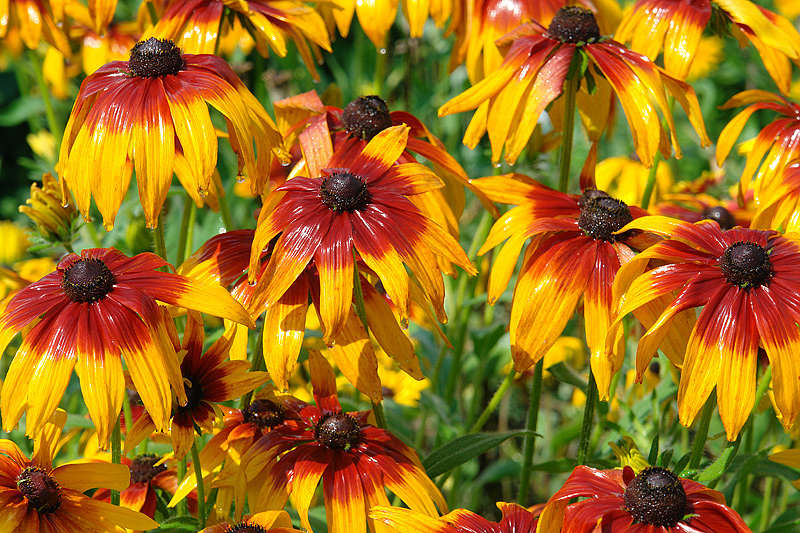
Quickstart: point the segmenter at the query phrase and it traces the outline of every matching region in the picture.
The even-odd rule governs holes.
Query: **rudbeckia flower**
[[[13,442],[5,439],[0,440],[0,521],[4,531],[23,531],[27,533],[73,533],[79,531],[94,531],[102,533],[117,533],[120,527],[136,530],[149,530],[159,525],[142,513],[87,497],[83,493],[89,489],[104,486],[119,490],[126,489],[130,475],[127,466],[107,463],[72,463],[53,468],[53,456],[67,416],[64,411],[59,410],[36,434],[33,457],[29,460]]]
[[[65,12],[73,21],[69,31],[70,38],[80,43],[80,57],[82,70],[87,75],[91,74],[104,65],[112,61],[122,61],[128,58],[130,50],[140,40],[141,32],[137,23],[130,21],[105,24],[100,33],[93,29],[94,24],[88,7],[76,1],[68,1],[65,6]]]
[[[36,50],[43,38],[49,44],[57,48],[65,57],[70,55],[70,47],[67,38],[60,30],[54,18],[50,2],[46,2],[42,0],[6,0],[0,4],[0,39],[5,39],[11,27],[18,29],[19,35],[26,47],[32,50]]]
[[[781,115],[761,130],[749,145],[746,163],[739,182],[739,194],[741,199],[749,188],[751,180],[755,173],[756,177],[754,190],[756,206],[761,202],[762,190],[770,190],[782,169],[791,161],[800,156],[800,106],[782,96],[761,90],[746,90],[728,100],[721,108],[730,109],[744,105],[748,106],[729,122],[722,131],[717,142],[716,156],[717,164],[722,165],[752,114],[760,110],[771,110]]]
[[[367,533],[367,510],[375,505],[389,506],[386,487],[412,509],[430,516],[438,516],[437,509],[446,511],[446,504],[437,487],[427,476],[415,451],[387,431],[370,425],[366,421],[369,412],[343,413],[337,395],[333,370],[320,353],[310,349],[309,362],[316,406],[309,406],[300,412],[301,422],[296,425],[283,425],[272,430],[250,448],[243,459],[249,480],[265,473],[260,494],[249,497],[250,509],[282,508],[292,492],[302,526],[312,532],[308,512],[317,485],[322,481],[328,533]]]
[[[737,227],[723,232],[715,221],[692,224],[664,217],[648,217],[635,220],[622,229],[651,231],[668,238],[644,251],[623,266],[614,282],[614,294],[620,298],[618,324],[622,316],[657,298],[667,297],[667,303],[657,320],[639,340],[636,357],[636,368],[641,376],[677,315],[689,313],[694,317],[694,307],[703,307],[688,339],[685,356],[665,353],[675,365],[682,368],[678,393],[679,416],[683,425],[690,425],[715,386],[719,412],[729,440],[734,440],[746,421],[755,401],[757,356],[760,345],[765,351],[773,370],[772,379],[778,416],[786,427],[791,427],[800,409],[800,367],[796,355],[800,349],[800,311],[796,296],[800,289],[796,276],[800,263],[800,242],[773,231],[761,231]],[[642,272],[650,259],[661,266]]]
[[[229,140],[239,159],[239,170],[255,178],[252,182],[257,189],[262,186],[273,152],[282,155],[282,141],[267,113],[225,62],[216,56],[183,54],[172,42],[151,38],[133,47],[129,61],[112,61],[84,79],[66,127],[57,168],[64,185],[72,191],[78,208],[88,221],[91,195],[93,196],[108,230],[113,228],[115,216],[126,194],[132,170],[136,170],[140,199],[148,227],[154,227],[172,181],[173,172],[184,175],[181,181],[196,191],[208,191],[217,160],[217,136],[209,114],[209,104],[226,116]]]
[[[547,29],[535,20],[520,26],[497,41],[498,46],[509,47],[501,66],[481,81],[443,105],[439,110],[439,117],[478,108],[464,136],[465,144],[473,149],[488,130],[493,163],[498,163],[505,145],[505,161],[514,164],[530,138],[541,113],[562,94],[568,75],[580,76],[577,105],[591,141],[596,142],[609,124],[614,92],[618,96],[632,132],[636,154],[646,167],[652,166],[657,151],[669,158],[671,149],[658,112],[667,123],[676,157],[681,157],[671,111],[667,101],[665,88],[687,113],[704,146],[710,145],[705,129],[696,95],[690,86],[667,75],[647,58],[630,50],[613,40],[603,38],[592,12],[576,5],[560,9]],[[570,68],[576,54],[583,56],[577,64],[583,65],[571,73]]]
[[[800,58],[800,35],[789,20],[747,0],[638,0],[621,21],[615,37],[620,43],[631,42],[631,49],[653,59],[663,52],[665,70],[671,75],[682,80],[686,79],[699,48],[702,34],[707,25],[720,32],[730,29],[743,47],[750,40],[758,51],[768,72],[783,93],[788,93],[791,82],[791,61],[798,62]]]
[[[621,366],[617,348],[606,353],[606,335],[611,324],[613,308],[611,284],[621,265],[633,257],[636,249],[646,245],[645,236],[636,232],[614,233],[630,221],[647,213],[637,207],[630,206],[600,190],[587,187],[581,195],[570,195],[553,190],[523,175],[510,174],[473,180],[475,184],[494,201],[516,205],[496,222],[478,253],[482,255],[508,239],[496,256],[489,277],[487,293],[489,303],[494,304],[508,285],[522,248],[529,239],[514,291],[509,328],[512,356],[517,372],[525,371],[542,358],[555,343],[583,300],[587,344],[591,353],[591,366],[602,398],[607,398],[611,378]]]
[[[419,163],[400,163],[399,159],[406,148],[409,130],[408,126],[392,126],[375,135],[366,145],[354,141],[332,146],[324,121],[320,128],[323,133],[314,136],[305,155],[304,175],[294,176],[272,192],[261,211],[253,242],[248,276],[251,283],[257,280],[262,251],[277,237],[262,283],[265,306],[274,305],[290,288],[309,265],[314,265],[319,276],[320,296],[319,309],[326,344],[343,331],[352,308],[356,261],[362,263],[380,279],[403,324],[409,319],[410,281],[406,266],[410,269],[442,321],[446,318],[443,307],[444,289],[437,257],[460,266],[469,274],[476,273],[457,241],[429,218],[409,198],[440,187],[442,182],[431,170]]]
[[[788,233],[800,231],[800,161],[796,160],[782,169],[769,187],[761,187],[759,203],[755,211],[752,215],[752,227],[759,229],[770,229],[781,230]]]
[[[247,0],[232,2],[225,0],[172,0],[155,27],[146,35],[173,40],[189,54],[214,54],[221,29],[224,35],[233,29],[230,18],[223,14],[227,11],[241,21],[242,27],[246,28],[255,41],[257,49],[262,56],[268,57],[270,49],[282,58],[287,55],[287,39],[294,42],[304,62],[315,80],[319,80],[315,65],[315,56],[319,55],[315,47],[320,47],[331,53],[329,36],[324,21],[314,9],[303,2],[295,0]]]
[[[598,163],[595,170],[595,179],[597,188],[608,192],[628,205],[641,205],[643,196],[649,175],[649,169],[634,157],[619,156],[607,158]],[[658,164],[656,171],[656,184],[652,192],[651,201],[655,202],[659,198],[668,192],[675,182],[673,174],[668,163],[661,160]]]
[[[195,312],[189,312],[182,344],[178,345],[177,339],[172,339],[175,351],[184,354],[180,367],[182,379],[186,388],[187,403],[183,405],[176,403],[173,408],[170,430],[175,459],[182,459],[192,448],[196,431],[213,432],[216,420],[222,416],[221,406],[217,403],[238,398],[266,382],[270,378],[266,372],[249,371],[251,364],[247,361],[228,361],[227,356],[232,342],[229,336],[223,335],[204,352],[204,331],[201,317]],[[125,442],[125,454],[156,430],[156,423],[146,410],[130,430]]]
[[[207,527],[198,533],[303,533],[292,527],[292,523],[288,514],[284,511],[274,511],[266,511],[245,517],[241,522],[231,524],[226,522]]]
[[[21,205],[18,209],[35,223],[38,236],[46,245],[61,245],[70,246],[77,230],[78,211],[68,195],[65,199],[62,195],[63,191],[57,179],[48,172],[43,174],[41,187],[35,183],[31,185],[30,196],[26,201],[26,205]],[[2,241],[7,242],[5,237]]]
[[[497,506],[502,512],[502,519],[498,522],[492,522],[466,509],[457,509],[441,517],[432,517],[409,509],[394,507],[376,507],[371,510],[370,517],[385,523],[398,533],[418,533],[423,531],[427,533],[536,533],[538,520],[537,515],[514,503],[497,502]]]
[[[672,193],[663,195],[662,200],[650,209],[652,214],[665,216],[693,223],[703,220],[712,220],[718,223],[722,230],[727,230],[736,226],[749,227],[753,215],[749,210],[740,208],[733,200],[722,201],[709,194],[699,193]]]
[[[180,404],[185,405],[187,401],[177,357],[157,301],[224,317],[252,326],[251,320],[242,307],[224,289],[205,285],[182,276],[156,270],[167,263],[153,254],[145,253],[130,258],[114,249],[85,249],[80,255],[70,254],[63,258],[54,272],[18,292],[0,317],[0,354],[17,333],[30,325],[12,362],[0,396],[0,407],[4,429],[11,430],[27,410],[26,434],[35,435],[60,402],[73,370],[77,363],[83,396],[102,446],[107,446],[108,438],[122,408],[122,397],[125,389],[121,358],[125,359],[130,376],[158,429],[166,431],[172,400],[171,386]]]
[[[680,478],[666,468],[649,467],[636,474],[629,465],[622,469],[600,470],[584,466],[577,466],[560,490],[552,496],[541,518],[544,527],[540,528],[541,533],[559,532],[562,518],[564,531],[585,532],[600,531],[612,533],[752,533],[738,514],[725,505],[725,498],[721,493],[685,478]],[[564,511],[550,515],[548,511],[564,505],[574,498],[587,498],[568,505]]]

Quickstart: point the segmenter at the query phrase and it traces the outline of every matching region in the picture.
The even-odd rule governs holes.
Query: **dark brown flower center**
[[[628,484],[624,494],[625,507],[637,521],[656,526],[672,527],[687,515],[687,496],[679,478],[669,470],[661,467],[648,467],[643,470]]]
[[[19,475],[16,480],[17,488],[27,500],[30,507],[34,508],[38,513],[43,514],[53,512],[59,509],[61,501],[61,494],[59,485],[51,478],[49,474],[39,467],[26,467]]]
[[[132,75],[140,77],[160,77],[170,74],[175,75],[184,68],[184,61],[180,49],[170,40],[151,37],[145,41],[140,41],[131,49],[129,63],[129,70]]]
[[[353,136],[362,140],[369,141],[380,132],[392,126],[392,121],[389,109],[385,101],[377,95],[362,96],[351,102],[343,109],[342,122],[345,130]]]
[[[224,530],[224,533],[267,533],[268,530],[259,525],[243,522],[234,526],[230,526]]]
[[[71,265],[63,272],[62,287],[67,295],[72,301],[84,303],[93,303],[102,299],[113,290],[116,278],[104,262],[98,259],[91,258],[87,259],[81,259]]]
[[[633,220],[632,216],[628,207],[624,202],[610,196],[605,192],[594,189],[587,189],[581,196],[578,201],[581,211],[578,221],[580,228],[586,235],[609,242],[624,240],[628,232],[618,235],[613,234]]]
[[[594,42],[600,38],[600,31],[595,18],[591,10],[577,6],[565,6],[558,10],[549,27],[546,36],[552,39],[558,40],[564,43],[574,44]]]
[[[262,429],[270,429],[281,425],[285,419],[285,411],[282,406],[269,400],[257,399],[251,403],[243,413],[245,422],[252,424]]]
[[[332,449],[341,450],[349,450],[352,446],[356,444],[360,436],[360,428],[356,419],[348,415],[342,413],[325,415],[315,428],[315,440],[320,443],[325,445]]]
[[[726,230],[733,228],[736,224],[736,221],[732,214],[725,208],[721,206],[709,206],[704,208],[701,214],[702,220],[709,220],[716,221],[719,225],[721,229]]]
[[[166,464],[157,464],[161,459],[160,455],[152,454],[144,454],[136,457],[132,462],[129,468],[131,473],[130,480],[130,484],[149,484],[152,479],[157,475],[167,470]]]
[[[323,203],[331,209],[337,212],[341,212],[345,211],[352,212],[365,209],[372,199],[365,182],[361,178],[350,173],[344,172],[336,172],[328,176],[323,179],[320,188],[320,195]]]
[[[204,401],[203,389],[199,379],[195,378],[191,378],[189,381],[190,385],[185,388],[187,399],[186,405],[178,408],[182,410],[191,410],[199,406]]]
[[[769,283],[773,275],[773,267],[767,251],[758,244],[750,242],[737,242],[726,249],[719,260],[720,267],[727,281],[744,289],[755,288]]]

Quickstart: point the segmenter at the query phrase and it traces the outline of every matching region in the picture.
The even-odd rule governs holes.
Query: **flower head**
[[[761,231],[736,227],[723,232],[715,221],[692,224],[663,217],[646,217],[635,221],[624,228],[650,231],[668,237],[635,257],[621,269],[614,283],[614,293],[620,304],[617,325],[621,317],[645,304],[660,301],[659,315],[639,341],[635,364],[640,377],[659,347],[664,336],[671,328],[688,325],[690,329],[685,354],[668,351],[667,356],[682,369],[678,393],[679,416],[683,424],[690,425],[715,386],[719,412],[729,440],[734,440],[747,419],[754,402],[758,349],[763,347],[772,366],[775,401],[780,419],[790,428],[800,410],[800,370],[795,355],[800,347],[800,313],[795,296],[799,289],[795,273],[800,263],[800,242],[772,231]],[[649,260],[654,260],[658,266],[642,273]],[[695,307],[703,307],[695,324]]]
[[[299,424],[284,425],[272,430],[250,448],[243,459],[249,479],[259,477],[264,480],[260,494],[249,500],[251,508],[282,508],[292,492],[303,527],[312,531],[307,514],[316,487],[322,479],[328,529],[329,533],[367,533],[367,509],[376,505],[388,506],[389,502],[385,490],[389,489],[414,510],[437,517],[437,509],[446,510],[446,504],[440,492],[426,474],[415,452],[387,431],[366,423],[368,412],[344,413],[337,397],[333,370],[321,354],[309,349],[309,360],[316,404],[301,410]]]
[[[154,227],[172,181],[173,172],[178,174],[189,189],[205,193],[209,190],[217,159],[217,138],[209,113],[208,104],[220,111],[226,117],[230,142],[239,159],[239,169],[253,177],[253,188],[262,188],[273,153],[282,154],[282,143],[272,121],[263,108],[225,62],[216,56],[183,54],[172,41],[151,38],[135,44],[128,61],[111,61],[86,78],[82,84],[66,128],[57,169],[62,179],[62,186],[72,190],[78,208],[85,217],[89,217],[90,197],[94,197],[107,229],[113,228],[115,216],[127,191],[131,173],[135,167],[140,198],[148,227]]]
[[[4,39],[8,33],[10,28],[18,28],[19,35],[27,48],[34,50],[38,48],[42,39],[59,50],[63,55],[70,56],[70,48],[68,39],[59,28],[54,16],[51,3],[40,0],[9,0],[0,4],[0,39]]]
[[[577,6],[568,6],[560,9],[547,29],[535,20],[518,27],[497,41],[498,45],[509,47],[501,66],[469,89],[443,105],[439,110],[440,116],[477,108],[464,138],[464,143],[473,148],[488,130],[493,162],[498,162],[505,146],[505,161],[514,164],[528,141],[541,113],[563,93],[568,76],[580,76],[577,104],[591,141],[597,141],[609,123],[614,93],[618,96],[633,134],[634,147],[640,160],[649,168],[658,150],[667,158],[671,151],[659,115],[659,110],[669,126],[671,142],[677,157],[681,155],[665,90],[669,91],[686,111],[703,144],[710,145],[694,91],[688,85],[665,74],[647,58],[631,51],[615,41],[603,38],[591,11]],[[579,72],[572,72],[570,68],[577,53],[581,56]]]
[[[0,317],[0,351],[4,350],[14,336],[28,326],[33,326],[25,335],[10,368],[0,396],[4,429],[12,429],[27,410],[27,434],[34,435],[55,410],[65,390],[73,369],[77,363],[84,399],[102,445],[107,445],[108,437],[121,410],[124,385],[121,357],[125,358],[128,371],[158,429],[165,430],[168,423],[173,389],[181,405],[187,401],[175,350],[170,340],[164,316],[157,301],[221,316],[247,324],[252,324],[244,309],[222,288],[207,286],[179,275],[157,271],[167,263],[152,254],[141,254],[130,258],[114,249],[86,249],[79,255],[69,254],[59,263],[56,271],[19,291]]]
[[[62,197],[63,192],[58,180],[48,173],[42,175],[42,187],[35,183],[31,185],[30,198],[26,200],[26,205],[19,207],[20,212],[29,217],[35,223],[39,237],[47,244],[70,244],[74,237],[78,213],[70,197]]]
[[[749,529],[737,513],[725,505],[724,495],[688,479],[680,478],[667,469],[659,467],[648,467],[636,474],[629,465],[622,469],[598,470],[584,466],[577,466],[565,483],[550,499],[542,516],[542,521],[547,520],[548,526],[542,532],[561,531],[554,528],[563,521],[564,531],[588,532],[602,529],[611,533],[639,532],[646,533],[693,532],[704,533],[717,533],[723,531],[734,533],[751,533]],[[574,498],[587,498],[571,504],[567,503]]]
[[[159,526],[152,519],[141,513],[87,497],[83,493],[89,489],[104,486],[123,491],[128,486],[129,472],[127,466],[105,463],[81,463],[67,464],[53,468],[53,456],[67,417],[64,411],[58,410],[36,435],[34,442],[34,453],[31,459],[26,458],[16,444],[8,440],[0,440],[0,517],[4,531],[23,531],[32,533],[86,531],[95,531],[105,533],[115,533],[119,531],[119,526],[136,530],[148,530]]]
[[[492,522],[466,509],[456,509],[441,517],[432,517],[409,509],[394,507],[376,507],[371,510],[370,517],[376,520],[386,523],[399,533],[416,533],[423,531],[430,533],[536,533],[538,521],[536,514],[516,504],[502,502],[498,502],[497,506],[502,512],[502,519],[498,522]]]
[[[279,511],[273,510],[253,514],[252,516],[247,516],[240,522],[231,524],[226,522],[214,525],[201,530],[200,533],[302,533],[299,530],[293,529],[291,519],[286,511]]]

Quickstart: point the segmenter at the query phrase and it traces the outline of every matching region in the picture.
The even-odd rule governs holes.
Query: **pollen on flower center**
[[[281,425],[285,419],[285,415],[284,408],[280,405],[268,400],[259,399],[252,402],[243,413],[245,422],[255,425],[262,429],[270,429]]]
[[[61,491],[59,485],[43,469],[36,467],[26,467],[19,475],[16,480],[17,488],[27,500],[30,507],[34,508],[38,513],[43,514],[49,513],[59,509],[61,502]]]
[[[167,470],[166,464],[157,464],[162,458],[155,454],[144,454],[136,457],[132,462],[130,466],[130,480],[131,484],[149,484],[152,479],[157,475]]]
[[[72,301],[84,303],[94,303],[104,298],[112,290],[116,280],[115,276],[105,264],[105,263],[98,259],[89,258],[76,261],[63,272],[62,287],[67,295]]]
[[[268,530],[259,525],[255,524],[242,523],[234,526],[230,526],[222,533],[267,533]]]
[[[352,135],[365,141],[369,141],[380,132],[392,126],[392,121],[388,106],[383,99],[376,95],[362,96],[351,102],[343,109],[342,122],[345,130]]]
[[[580,229],[589,236],[610,242],[624,239],[624,235],[614,235],[614,233],[633,220],[633,218],[627,205],[623,202],[606,194],[605,192],[594,189],[588,189],[583,193],[578,202],[581,212],[578,221]]]
[[[129,63],[129,70],[131,74],[140,77],[159,77],[171,74],[175,75],[184,68],[184,61],[179,48],[170,40],[151,37],[145,41],[140,41],[131,49]]]
[[[365,209],[372,199],[365,182],[359,177],[347,172],[344,171],[331,174],[324,178],[320,187],[320,195],[323,203],[331,209],[337,212],[347,211],[352,212]]]
[[[745,289],[755,288],[769,283],[773,275],[773,267],[767,251],[758,244],[750,242],[737,242],[727,248],[719,260],[720,267],[728,282]]]
[[[360,436],[360,428],[358,422],[352,417],[342,413],[326,415],[317,425],[314,433],[316,441],[327,446],[332,449],[341,450],[347,450],[357,443]]]
[[[670,527],[682,520],[687,513],[687,497],[684,489],[678,477],[669,470],[661,467],[648,467],[643,470],[627,485],[624,495],[625,507],[637,521],[656,526]]]
[[[732,214],[725,208],[721,206],[709,206],[704,208],[701,214],[702,220],[709,220],[716,221],[719,225],[721,229],[726,230],[733,228],[736,224],[736,221]]]
[[[552,39],[558,40],[564,43],[573,44],[594,42],[600,38],[600,31],[595,18],[591,10],[577,6],[564,6],[558,10],[549,27],[546,36]]]

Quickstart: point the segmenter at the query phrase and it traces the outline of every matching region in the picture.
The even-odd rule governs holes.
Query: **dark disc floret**
[[[701,213],[701,220],[709,220],[716,221],[722,230],[728,230],[736,226],[736,221],[733,215],[723,206],[706,206]]]
[[[38,513],[43,514],[53,512],[59,509],[61,501],[61,490],[59,486],[46,471],[38,467],[26,467],[19,475],[16,479],[16,485],[21,494],[27,499],[29,507],[35,509]]]
[[[270,429],[282,425],[285,419],[285,409],[281,405],[269,400],[259,399],[254,401],[244,410],[243,415],[245,422],[256,426],[262,429]]]
[[[727,281],[743,289],[755,288],[769,283],[773,275],[773,268],[768,251],[758,244],[751,242],[737,242],[727,248],[719,259],[719,265]]]
[[[157,464],[162,458],[156,454],[144,454],[138,456],[134,459],[129,467],[130,471],[130,484],[149,484],[155,476],[167,470],[166,464]]]
[[[314,431],[315,440],[333,449],[346,451],[356,444],[360,436],[360,427],[358,421],[351,416],[341,413],[331,413],[324,416],[317,424]]]
[[[683,519],[688,513],[688,502],[685,490],[678,477],[669,470],[661,467],[648,467],[643,470],[628,484],[624,493],[624,501],[626,510],[634,517],[636,521],[656,526],[669,527],[673,526]]]
[[[178,407],[180,410],[189,411],[201,405],[204,400],[203,388],[199,378],[190,378],[189,381],[191,385],[186,387],[185,388],[187,399],[186,405]]]
[[[605,192],[594,189],[586,189],[578,200],[581,211],[578,221],[579,227],[586,235],[609,242],[624,240],[628,232],[618,235],[613,234],[633,220],[629,207],[623,202],[610,196]]]
[[[62,287],[67,295],[72,301],[84,303],[94,303],[106,297],[113,289],[116,279],[114,275],[104,262],[98,259],[88,258],[77,261],[64,270],[62,280]]]
[[[261,526],[256,524],[252,524],[245,522],[239,524],[231,526],[225,529],[224,533],[268,533],[268,530]]]
[[[159,77],[171,74],[175,75],[184,68],[184,61],[180,49],[170,40],[151,37],[145,41],[140,41],[131,49],[128,68],[132,75],[140,77]]]
[[[365,209],[370,203],[372,198],[366,184],[363,179],[349,172],[343,171],[330,174],[323,179],[320,188],[320,196],[323,203],[331,209],[337,212],[352,212]]]
[[[594,15],[591,10],[577,6],[564,6],[559,9],[548,28],[546,36],[552,39],[558,40],[564,43],[573,44],[594,42],[600,39],[600,31]]]
[[[344,109],[342,115],[342,122],[344,129],[354,137],[369,141],[380,132],[392,126],[392,121],[388,106],[383,99],[375,95],[367,95],[359,98],[349,103]]]

